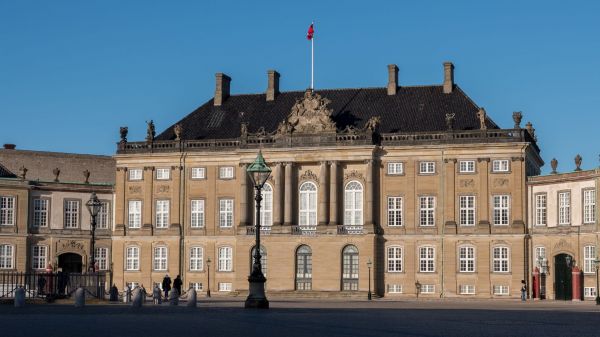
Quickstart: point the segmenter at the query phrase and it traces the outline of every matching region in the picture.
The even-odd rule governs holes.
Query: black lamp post
[[[90,199],[86,202],[86,206],[90,214],[91,218],[91,234],[92,234],[90,254],[91,256],[91,261],[88,269],[95,273],[95,238],[96,222],[96,218],[101,209],[103,204],[97,197],[95,192],[92,192]]]
[[[211,259],[209,258],[208,257],[206,261],[207,269],[208,285],[206,295],[206,297],[211,297],[210,288],[210,269]]]
[[[599,260],[598,257],[594,260],[596,271],[596,295],[595,302],[596,300],[596,305],[600,305],[600,298],[599,287],[600,289],[599,282],[599,277],[600,262],[600,258]]]
[[[253,183],[255,190],[256,211],[255,226],[255,248],[254,259],[251,272],[248,278],[249,284],[249,294],[245,302],[245,308],[269,308],[269,303],[266,297],[264,287],[266,279],[262,272],[260,248],[260,209],[262,198],[261,191],[266,181],[271,173],[271,169],[266,164],[260,150],[258,155],[253,163],[248,166],[247,172]]]
[[[368,300],[372,300],[371,285],[371,272],[372,262],[370,258],[367,263],[368,271]]]

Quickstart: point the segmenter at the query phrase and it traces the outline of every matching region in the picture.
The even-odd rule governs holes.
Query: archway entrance
[[[82,273],[82,259],[81,255],[74,253],[65,253],[58,256],[58,268],[62,268],[62,272],[75,273]]]
[[[555,287],[555,300],[572,300],[572,281],[571,266],[573,259],[573,257],[567,254],[560,254],[555,256],[554,261]]]

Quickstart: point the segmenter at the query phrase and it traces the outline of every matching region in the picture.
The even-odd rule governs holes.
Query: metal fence
[[[80,287],[92,297],[103,299],[105,295],[106,281],[106,273],[66,273],[60,272],[56,273],[40,272],[0,272],[0,299],[14,298],[16,288],[23,287],[27,298],[44,298],[48,299],[63,298],[69,297],[76,289]]]

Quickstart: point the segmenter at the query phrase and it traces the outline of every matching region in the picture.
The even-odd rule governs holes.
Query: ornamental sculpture
[[[21,166],[21,168],[19,170],[21,179],[25,180],[26,179],[26,175],[28,170],[25,166]]]
[[[83,171],[84,179],[85,177],[84,183],[88,184],[89,183],[90,171],[86,169],[86,170]]]
[[[581,171],[582,169],[580,167],[582,163],[582,158],[578,153],[574,159],[575,163],[576,166],[575,171]]]
[[[551,174],[557,174],[557,170],[558,162],[556,158],[553,158],[550,163],[551,165],[552,170]]]
[[[531,136],[535,141],[537,141],[537,137],[535,135],[535,130],[531,122],[527,122],[526,127],[527,130]]]
[[[122,127],[120,127],[120,139],[121,137],[120,143],[127,143],[128,127],[126,126]]]
[[[452,131],[453,129],[454,122],[455,118],[455,113],[446,113],[446,117],[445,117],[447,129],[448,131]]]
[[[176,141],[180,141],[181,140],[181,136],[183,131],[183,129],[182,125],[178,123],[174,127],[175,139]]]
[[[512,119],[513,117],[514,125],[514,129],[521,129],[520,122],[521,124],[522,117],[522,113],[519,111],[515,111],[517,112],[513,112]]]
[[[146,122],[147,124],[147,132],[146,141],[149,142],[153,142],[155,135],[155,127],[152,119],[148,122]]]
[[[371,132],[375,132],[380,124],[381,122],[381,118],[378,116],[373,116],[375,117],[371,117],[367,122],[365,126],[365,129],[371,131]]]
[[[297,99],[287,118],[279,124],[277,131],[277,135],[284,135],[292,132],[299,133],[307,133],[336,132],[336,126],[331,117],[333,110],[327,107],[331,100],[323,98],[318,94],[314,93],[313,89],[308,89],[305,93],[302,99]]]
[[[487,129],[486,120],[486,112],[484,108],[480,108],[477,113],[477,117],[479,118],[480,130],[485,130]]]
[[[58,168],[54,168],[53,171],[53,173],[55,177],[54,182],[58,182],[59,181],[60,169]]]

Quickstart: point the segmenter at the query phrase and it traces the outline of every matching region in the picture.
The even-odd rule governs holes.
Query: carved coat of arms
[[[318,94],[309,89],[305,93],[302,99],[297,99],[288,116],[278,127],[277,134],[281,135],[288,134],[293,132],[298,133],[309,133],[336,132],[336,126],[331,117],[333,110],[327,107],[330,102],[327,98],[323,98]]]

